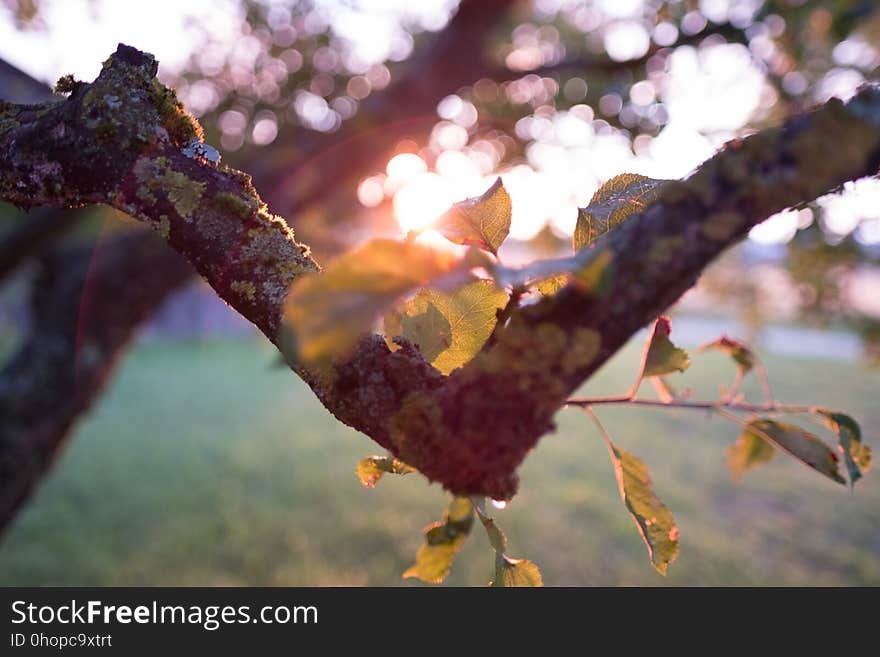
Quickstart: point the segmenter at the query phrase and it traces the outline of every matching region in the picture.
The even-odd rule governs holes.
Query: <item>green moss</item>
[[[253,302],[256,296],[256,289],[253,283],[249,281],[241,281],[237,280],[232,282],[231,287],[230,285],[231,290]]]
[[[54,88],[54,92],[57,94],[73,94],[85,83],[75,79],[72,74],[68,74],[59,78]]]
[[[184,218],[189,217],[198,205],[206,187],[206,183],[192,181],[184,174],[169,168],[157,181],[169,200],[174,206],[178,214]]]
[[[227,192],[218,192],[210,201],[210,206],[222,214],[236,216],[242,219],[250,217],[258,208],[258,201],[255,199],[249,199]]]
[[[156,192],[163,193],[181,218],[189,218],[200,202],[206,188],[206,183],[191,180],[186,175],[167,166],[167,161],[163,156],[151,160],[145,157],[140,159],[134,166],[134,172],[138,181],[143,183],[136,192],[137,197],[151,204],[156,202]]]
[[[153,99],[162,125],[167,131],[173,142],[181,146],[193,140],[203,141],[203,129],[197,120],[188,112],[184,108],[173,89],[167,87],[154,78],[153,83]]]

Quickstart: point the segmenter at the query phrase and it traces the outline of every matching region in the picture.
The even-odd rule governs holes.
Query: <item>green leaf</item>
[[[622,500],[637,526],[648,549],[649,555],[654,566],[660,574],[665,575],[668,565],[676,558],[679,548],[679,530],[671,513],[654,492],[647,466],[637,458],[606,440],[615,470]]]
[[[686,351],[675,346],[669,339],[671,332],[671,323],[668,317],[662,316],[655,321],[652,333],[647,346],[644,361],[642,376],[646,377],[661,376],[677,371],[685,371],[691,362]]]
[[[386,343],[391,351],[396,351],[400,347],[393,341],[394,337],[402,334],[402,323],[403,311],[402,304],[397,304],[390,307],[383,316],[383,331]]]
[[[728,466],[734,478],[738,479],[747,471],[771,460],[775,454],[773,445],[765,440],[758,434],[752,431],[745,429],[734,444],[727,448],[726,452],[728,461]]]
[[[522,267],[507,267],[497,263],[479,264],[489,271],[499,287],[532,287],[552,278],[560,279],[550,285],[566,284],[572,282],[584,291],[601,298],[607,293],[613,280],[613,251],[609,248],[600,250],[585,250],[570,256],[535,261]],[[552,287],[547,291],[553,291]]]
[[[723,336],[712,342],[703,345],[699,347],[697,352],[701,353],[708,350],[716,350],[730,355],[743,375],[752,369],[755,365],[757,360],[754,354],[750,348],[742,343],[726,336]]]
[[[401,318],[401,334],[419,347],[420,352],[428,362],[433,362],[442,353],[452,346],[453,334],[450,322],[431,300],[432,292],[423,289],[409,305],[406,312]]]
[[[659,193],[659,189],[664,180],[658,180],[635,174],[621,174],[606,181],[595,193],[587,207],[579,209],[573,240],[573,245],[575,252],[589,245],[596,239],[612,229],[629,216],[642,211],[656,199]]]
[[[400,297],[451,271],[458,261],[453,255],[411,242],[399,242],[388,240],[374,240],[334,260],[323,273],[302,276],[292,286],[285,303],[285,318],[294,335],[297,355],[304,362],[322,361],[334,357],[344,357],[363,335],[369,332],[378,316]]]
[[[466,363],[477,354],[492,332],[497,322],[497,311],[504,307],[508,300],[508,294],[487,280],[477,280],[448,293],[430,289],[423,290],[406,304],[401,321],[401,334],[412,343],[417,344],[422,355],[445,375]]]
[[[526,559],[516,559],[500,553],[496,553],[496,570],[495,579],[490,585],[496,587],[542,587],[543,583],[540,571],[536,564]]]
[[[507,538],[505,534],[493,519],[489,517],[481,518],[481,520],[487,533],[491,545],[496,552],[504,553],[507,548]]]
[[[370,456],[359,461],[357,468],[357,474],[362,484],[368,488],[373,488],[382,477],[386,473],[405,475],[415,471],[415,468],[395,458],[388,456]]]
[[[827,445],[814,435],[796,426],[765,418],[751,421],[747,425],[747,429],[757,434],[761,437],[771,442],[778,448],[838,483],[846,484],[839,472],[839,458]]]
[[[839,449],[844,456],[850,479],[850,483],[853,487],[855,482],[870,470],[872,462],[872,452],[870,447],[862,442],[860,426],[853,418],[845,414],[825,410],[821,410],[817,412],[824,418],[827,425],[838,436]]]
[[[496,552],[503,554],[507,548],[507,539],[504,533],[494,520],[486,514],[483,498],[477,498],[473,504],[479,518],[485,529],[491,545]]]
[[[415,564],[404,572],[403,577],[408,578],[414,577],[428,583],[441,583],[448,575],[453,559],[460,549],[472,526],[474,515],[473,506],[468,498],[454,497],[442,520],[425,528],[425,543],[417,552]]]
[[[568,283],[569,279],[569,274],[561,274],[546,278],[538,282],[536,285],[537,290],[544,296],[552,296]]]
[[[511,199],[499,177],[496,181],[482,196],[457,203],[434,223],[433,227],[453,243],[475,245],[496,254],[509,232],[512,213]]]

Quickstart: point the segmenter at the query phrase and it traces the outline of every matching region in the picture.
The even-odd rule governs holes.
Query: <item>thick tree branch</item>
[[[659,201],[575,257],[598,284],[570,284],[554,297],[513,311],[508,325],[496,333],[494,344],[445,378],[407,347],[391,354],[380,337],[367,337],[351,359],[318,376],[295,365],[330,411],[452,491],[503,498],[516,492],[516,468],[540,437],[552,428],[552,417],[575,387],[593,374],[626,340],[693,285],[703,268],[725,248],[742,238],[750,227],[783,208],[814,198],[849,180],[875,173],[880,159],[880,92],[868,87],[845,105],[836,100],[779,128],[731,144],[685,181],[667,183]],[[122,45],[95,82],[75,92],[67,102],[49,107],[7,107],[0,116],[0,197],[23,205],[109,203],[152,225],[195,265],[221,296],[277,343],[286,287],[300,275],[318,269],[305,247],[296,243],[283,220],[269,215],[244,175],[187,155],[191,150],[181,137],[179,109],[168,108],[167,92],[154,82],[155,60]]]
[[[22,345],[0,372],[0,530],[7,525],[50,464],[74,421],[90,406],[105,385],[120,353],[142,321],[174,290],[192,277],[192,267],[160,241],[139,231],[100,243],[53,252],[41,259],[41,269],[32,292],[32,317]]]

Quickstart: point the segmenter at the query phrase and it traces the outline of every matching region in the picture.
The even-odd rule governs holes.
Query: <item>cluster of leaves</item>
[[[424,358],[445,375],[469,361],[482,348],[494,329],[500,312],[512,297],[530,289],[550,296],[570,282],[601,293],[611,253],[589,249],[598,238],[655,200],[663,181],[627,173],[610,179],[597,191],[588,206],[579,210],[573,241],[574,256],[541,260],[520,268],[507,267],[498,260],[498,251],[509,233],[512,211],[511,201],[500,177],[482,196],[457,203],[430,227],[454,243],[471,247],[462,257],[423,245],[411,234],[403,241],[376,239],[332,261],[323,273],[301,277],[293,286],[287,298],[285,317],[295,339],[298,360],[312,365],[348,356],[360,337],[369,332],[383,315],[385,334],[392,350],[401,339],[418,346]]]
[[[676,395],[663,377],[676,372],[684,372],[691,363],[688,354],[670,341],[671,325],[668,318],[660,317],[655,322],[643,353],[641,370],[631,392],[618,398],[580,399],[569,400],[570,405],[582,407],[592,418],[608,447],[624,505],[634,521],[646,545],[653,565],[663,575],[678,553],[679,531],[671,512],[654,493],[647,466],[634,456],[614,445],[592,408],[605,403],[645,403],[635,396],[644,379],[652,379],[661,397],[660,402],[648,401],[653,405],[665,405],[671,408],[689,408],[715,411],[740,425],[742,430],[735,444],[727,448],[727,463],[735,480],[745,472],[771,460],[779,450],[841,485],[847,483],[839,469],[840,458],[822,439],[798,426],[778,421],[778,415],[788,413],[805,413],[819,420],[837,436],[839,453],[843,455],[851,486],[871,467],[871,448],[862,442],[859,424],[848,415],[822,408],[779,404],[773,399],[765,380],[767,398],[761,407],[747,403],[736,391],[744,376],[754,370],[764,373],[753,351],[743,343],[724,336],[699,348],[700,352],[715,350],[729,355],[736,367],[736,378],[722,398],[711,402],[692,402]],[[736,415],[740,411],[749,412],[746,418]]]
[[[453,496],[441,520],[431,524],[424,529],[424,543],[418,550],[414,564],[404,572],[403,578],[416,578],[424,582],[435,584],[442,583],[448,575],[455,557],[462,547],[472,528],[475,514],[480,520],[495,554],[495,578],[489,585],[497,587],[530,587],[543,585],[541,574],[537,566],[531,561],[512,557],[507,554],[507,537],[495,521],[487,514],[484,499]],[[371,456],[360,461],[357,470],[361,483],[371,489],[385,473],[404,475],[415,470],[411,466],[391,457]]]
[[[298,358],[312,366],[345,357],[382,315],[387,343],[392,350],[404,341],[417,347],[424,358],[445,375],[466,363],[484,347],[498,324],[526,292],[548,296],[571,284],[602,295],[611,255],[597,240],[656,200],[664,181],[626,173],[607,181],[578,214],[571,256],[537,261],[521,268],[506,267],[497,256],[510,228],[511,202],[500,178],[480,197],[457,203],[431,227],[451,241],[471,248],[461,257],[423,246],[411,234],[403,241],[375,240],[331,263],[323,274],[307,276],[295,283],[288,297],[286,318],[295,337]],[[648,468],[640,459],[614,444],[592,408],[605,403],[662,405],[671,408],[693,408],[714,411],[742,426],[741,436],[727,451],[728,464],[734,478],[768,461],[780,450],[836,482],[844,483],[837,453],[811,432],[777,419],[781,413],[808,413],[834,432],[852,485],[870,468],[871,449],[862,442],[858,424],[850,416],[823,408],[779,405],[773,398],[763,366],[749,346],[725,336],[700,347],[698,353],[715,350],[729,355],[736,367],[735,379],[718,400],[696,403],[676,393],[666,377],[689,368],[690,355],[671,341],[671,321],[663,316],[654,322],[632,390],[616,398],[570,399],[568,405],[583,408],[592,418],[608,448],[622,500],[646,544],[652,564],[663,575],[679,552],[679,530],[671,512],[655,493]],[[486,511],[483,500],[454,497],[441,520],[425,528],[425,542],[405,576],[431,583],[442,583],[478,516],[496,553],[494,586],[540,586],[541,575],[535,563],[507,555],[507,538]],[[407,474],[415,469],[391,457],[373,456],[358,464],[358,476],[370,488],[386,473]],[[765,392],[764,405],[748,404],[738,390],[749,372],[757,372]],[[636,395],[645,379],[653,383],[660,400],[643,400]]]

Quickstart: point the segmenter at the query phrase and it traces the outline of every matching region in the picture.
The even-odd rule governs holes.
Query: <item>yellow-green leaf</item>
[[[498,587],[542,587],[543,583],[540,571],[536,564],[526,559],[515,559],[503,554],[496,554],[496,574],[491,586]]]
[[[370,456],[359,461],[357,468],[357,474],[362,484],[368,488],[373,488],[382,477],[386,473],[405,475],[415,471],[415,468],[399,460],[389,456]]]
[[[401,334],[413,343],[417,345],[425,360],[432,363],[442,353],[451,348],[453,339],[452,327],[449,321],[430,298],[433,294],[427,290],[423,290],[408,306],[407,312],[401,317]]]
[[[411,242],[399,242],[388,240],[374,240],[334,260],[324,272],[303,276],[293,284],[285,304],[285,318],[292,331],[298,356],[302,361],[313,362],[346,355],[359,339],[370,330],[379,315],[400,297],[450,271],[457,261],[454,255]]]
[[[474,505],[475,510],[479,518],[485,529],[491,545],[497,553],[502,554],[507,550],[507,539],[504,533],[494,520],[486,514],[484,504],[483,498],[478,498],[478,500]]]
[[[414,577],[428,583],[441,583],[448,575],[453,559],[460,549],[472,526],[474,514],[472,504],[468,498],[455,497],[450,504],[442,521],[430,525],[424,530],[425,542],[418,550],[415,564],[405,571],[403,578]]]
[[[771,460],[775,454],[774,447],[758,434],[746,429],[738,438],[735,444],[728,447],[726,451],[728,462],[728,466],[734,478],[738,479],[747,471]]]
[[[660,316],[655,322],[651,336],[649,340],[644,358],[644,366],[642,375],[646,377],[661,376],[677,371],[685,371],[690,363],[689,357],[686,351],[675,346],[669,339],[671,332],[671,323],[668,317]]]
[[[596,239],[612,229],[629,216],[642,211],[657,198],[660,185],[665,181],[634,174],[621,174],[606,181],[595,193],[587,207],[579,209],[573,240],[573,248],[577,251],[589,245]]]
[[[491,334],[497,322],[497,311],[504,307],[508,300],[508,294],[487,280],[477,280],[448,293],[430,289],[423,290],[407,303],[401,321],[402,336],[418,346],[422,355],[445,375],[464,364],[476,355]]]
[[[846,484],[839,472],[839,458],[827,445],[814,435],[796,426],[769,419],[759,419],[748,422],[747,429],[772,442],[775,446],[824,475],[841,484]]]
[[[402,304],[397,304],[389,308],[385,313],[383,317],[383,331],[386,343],[391,351],[395,351],[400,347],[394,341],[394,337],[402,334],[402,321],[403,313]]]
[[[726,336],[723,336],[714,341],[703,345],[698,348],[698,353],[710,350],[716,350],[730,355],[737,365],[743,375],[745,374],[755,366],[756,362],[756,357],[749,347],[742,343]]]
[[[500,177],[482,196],[457,203],[446,213],[436,221],[433,227],[453,243],[475,245],[496,254],[509,232],[513,205]]]
[[[560,274],[542,280],[537,283],[536,287],[541,294],[545,296],[552,296],[568,283],[569,279],[569,274]]]
[[[668,565],[676,558],[679,548],[679,531],[671,512],[654,493],[648,469],[639,459],[607,441],[619,487],[620,494],[625,506],[636,524],[648,549],[652,563],[659,573],[665,575]]]
[[[862,442],[860,426],[853,418],[845,414],[820,409],[819,414],[824,418],[827,425],[837,435],[839,444],[838,448],[844,456],[850,479],[850,484],[854,486],[855,482],[871,469],[872,452],[870,447]]]

